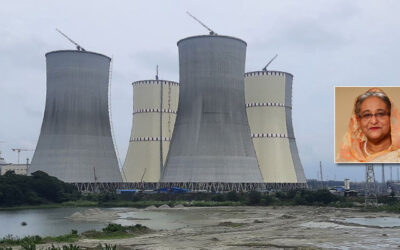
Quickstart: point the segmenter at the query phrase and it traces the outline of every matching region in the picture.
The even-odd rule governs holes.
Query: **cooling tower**
[[[262,179],[255,152],[251,139],[249,126],[245,109],[244,88],[244,76],[246,48],[246,43],[239,39],[226,36],[194,36],[178,41],[179,55],[180,83],[178,112],[167,161],[163,173],[162,182],[217,182],[240,183],[261,183]]]
[[[260,167],[263,177],[264,183],[306,183],[306,179],[304,173],[299,157],[294,135],[292,121],[292,84],[293,76],[289,73],[274,71],[260,71],[256,72],[250,72],[245,74],[245,92],[246,106],[248,118],[254,145]]]
[[[40,135],[29,173],[41,170],[66,182],[118,182],[122,181],[110,128],[108,97],[110,58],[93,52],[75,51],[65,50],[67,51],[54,51],[46,54],[47,71],[47,87],[45,111]]]
[[[122,172],[124,180],[128,182],[159,182],[162,169],[165,163],[174,126],[178,102],[179,88],[178,83],[170,81],[160,80],[146,80],[144,81],[138,81],[133,83],[133,118],[130,142]]]

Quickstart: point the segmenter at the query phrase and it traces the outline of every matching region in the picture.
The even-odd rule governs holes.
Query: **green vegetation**
[[[21,238],[10,235],[7,236],[1,239],[0,240],[0,247],[3,246],[11,246],[15,245],[28,246],[32,245],[48,243],[57,242],[57,243],[62,242],[70,242],[72,243],[76,241],[80,238],[76,230],[71,230],[73,231],[69,234],[62,235],[54,237],[50,236],[46,237],[34,236],[28,236]]]
[[[272,194],[256,192],[256,191],[247,192],[210,193],[174,193],[138,194],[123,195],[111,194],[98,194],[99,205],[104,206],[119,206],[146,207],[152,205],[158,206],[164,204],[171,206],[175,206],[179,204],[186,206],[258,206],[281,205],[316,205],[321,206],[334,204],[337,202],[345,199],[332,194],[327,190],[310,191],[308,190],[294,190],[296,191],[284,192],[279,192]]]
[[[27,236],[23,238],[16,237],[9,235],[0,240],[0,250],[9,250],[11,246],[20,246],[24,249],[36,249],[36,245],[40,244],[51,243],[73,243],[77,241],[82,238],[99,239],[114,239],[135,237],[135,236],[151,232],[151,230],[145,226],[138,224],[134,226],[123,226],[119,224],[109,224],[101,231],[97,231],[93,230],[85,232],[80,235],[78,233],[75,229],[70,234],[62,235],[54,237]],[[71,245],[66,245],[61,248],[54,247],[48,248],[52,250],[61,249],[80,249],[76,245],[70,244]],[[95,249],[117,249],[113,246],[106,245],[99,248]]]
[[[65,183],[40,171],[38,171],[29,176],[16,175],[12,172],[7,172],[4,176],[0,176],[0,209],[54,208],[55,207],[130,207],[143,208],[154,205],[155,206],[166,204],[172,207],[180,204],[186,206],[288,206],[297,205],[320,206],[352,207],[356,204],[362,205],[364,202],[362,197],[341,197],[330,193],[327,189],[314,190],[294,190],[286,192],[276,192],[271,194],[252,191],[248,192],[204,193],[132,193],[118,194],[111,192],[106,192],[83,194],[79,193],[75,186],[71,184]],[[400,212],[400,201],[393,196],[380,196],[378,202],[384,205],[374,208],[377,211],[383,211]]]
[[[79,200],[80,194],[76,188],[72,184],[68,184],[61,181],[54,177],[52,177],[42,171],[38,171],[29,176],[17,175],[10,171],[0,177],[0,207],[9,207],[27,205],[40,205],[52,203],[60,203],[73,200]]]
[[[145,226],[140,225],[142,224],[137,224],[134,226],[123,226],[119,224],[109,224],[107,227],[103,228],[101,232],[93,230],[82,233],[82,235],[88,238],[97,239],[107,239],[128,238],[133,237],[142,234],[150,232],[150,229]]]

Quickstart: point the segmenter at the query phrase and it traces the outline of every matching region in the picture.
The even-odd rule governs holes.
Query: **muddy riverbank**
[[[378,225],[363,225],[347,221],[352,218],[363,218],[367,220],[371,218],[382,218],[383,220],[398,219],[400,214],[365,212],[361,212],[355,209],[344,209],[325,207],[292,206],[288,207],[250,207],[174,208],[151,208],[144,210],[126,208],[112,211],[90,210],[86,213],[71,215],[70,220],[91,220],[95,218],[99,220],[115,221],[117,217],[126,224],[140,223],[154,229],[152,233],[131,238],[114,240],[101,240],[81,239],[76,244],[82,247],[94,247],[101,243],[106,244],[118,245],[120,249],[249,249],[265,248],[270,249],[394,249],[400,247],[400,228],[394,224],[389,227],[382,227]],[[151,216],[157,213],[161,216]]]

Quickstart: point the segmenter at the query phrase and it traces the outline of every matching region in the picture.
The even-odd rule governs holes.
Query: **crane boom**
[[[267,64],[262,70],[263,71],[267,71],[267,67],[277,58],[278,54],[276,54]]]
[[[219,35],[216,33],[202,22],[194,16],[188,11],[186,11],[186,13],[200,24],[208,30],[210,35]]]
[[[78,51],[86,51],[85,49],[73,40],[70,38],[65,34],[63,32],[56,28],[56,31],[60,33],[62,35],[68,40],[75,45]]]
[[[16,151],[18,155],[18,159],[17,164],[21,163],[20,162],[20,155],[21,151],[35,151],[31,149],[16,148],[11,148],[11,150],[15,152]]]

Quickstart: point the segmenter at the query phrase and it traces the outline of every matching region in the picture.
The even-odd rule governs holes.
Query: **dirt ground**
[[[161,213],[170,218],[175,225],[173,229],[160,229],[148,234],[126,239],[110,240],[99,240],[81,239],[77,244],[83,247],[94,247],[100,243],[105,244],[118,245],[118,249],[400,249],[400,228],[382,228],[375,226],[365,226],[340,222],[344,218],[361,217],[365,218],[386,217],[399,218],[399,214],[364,212],[360,212],[355,209],[346,209],[298,206],[296,207],[223,207],[201,208],[151,208],[147,210],[156,213]],[[85,219],[90,220],[92,215],[99,219],[98,213],[106,220],[114,219],[118,216],[116,211],[89,210],[87,215],[82,216],[78,215],[70,219]],[[139,211],[134,209],[127,209],[123,211]]]

